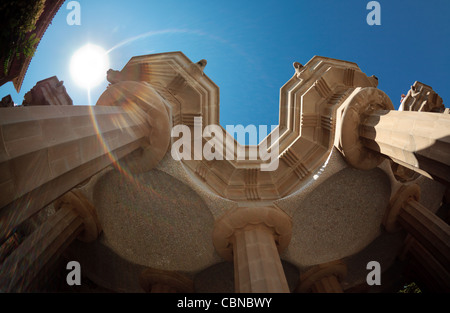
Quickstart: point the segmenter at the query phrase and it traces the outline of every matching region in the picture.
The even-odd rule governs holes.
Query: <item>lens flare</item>
[[[70,66],[70,70],[72,77],[78,86],[88,89],[90,89],[102,83],[106,78],[106,74],[109,67],[109,59],[107,53],[104,49],[97,45],[87,44],[75,52],[71,59]]]

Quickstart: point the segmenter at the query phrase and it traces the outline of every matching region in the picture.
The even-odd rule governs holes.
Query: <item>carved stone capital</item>
[[[233,261],[233,246],[232,248],[233,237],[236,231],[257,226],[263,226],[273,234],[278,251],[281,252],[288,246],[291,238],[292,228],[292,224],[291,220],[286,213],[274,207],[247,207],[235,209],[227,213],[216,222],[213,233],[213,243],[219,255],[228,261]]]
[[[98,237],[102,230],[101,226],[96,213],[94,206],[90,202],[79,190],[74,190],[67,193],[60,198],[55,202],[55,210],[59,210],[63,207],[68,207],[74,210],[81,218],[83,220],[84,228],[83,232],[79,235],[78,240],[85,242],[91,242],[95,241]]]
[[[409,111],[428,112],[432,112],[443,113],[445,109],[442,98],[429,86],[417,81],[411,87],[411,88],[404,99],[403,99],[399,108],[399,111]]]
[[[420,197],[420,186],[416,184],[410,184],[401,186],[394,196],[391,198],[389,206],[386,212],[384,217],[383,222],[385,228],[388,232],[392,232],[399,231],[400,227],[397,222],[397,216],[399,215],[400,211],[406,203],[406,202],[410,200],[414,200],[419,201]]]
[[[413,170],[399,164],[391,160],[390,164],[393,174],[396,179],[397,180],[402,183],[407,183],[412,181],[416,179],[420,176],[420,174]]]
[[[148,140],[142,146],[142,152],[138,162],[129,165],[131,171],[136,172],[144,172],[153,168],[162,160],[169,148],[171,127],[167,101],[149,84],[145,82],[127,81],[121,81],[112,85],[102,94],[97,103],[98,106],[120,106],[133,113],[136,120],[143,121],[143,125],[147,125]],[[119,128],[121,121],[117,121]]]
[[[192,280],[185,276],[181,274],[176,272],[160,270],[151,268],[148,268],[141,273],[139,277],[139,282],[144,291],[149,293],[158,291],[163,292],[168,292],[172,291],[180,293],[194,293],[194,286]]]
[[[367,87],[365,88],[356,88],[343,104],[345,107],[341,121],[339,139],[339,149],[349,164],[357,169],[368,170],[376,167],[384,160],[383,156],[365,147],[360,135],[360,126],[367,115],[377,110],[393,110],[394,107],[389,97],[382,91],[373,87]]]
[[[340,260],[336,260],[331,262],[318,265],[313,267],[306,272],[300,276],[300,282],[295,291],[295,292],[302,293],[308,292],[312,289],[313,285],[328,277],[333,277],[339,281],[346,277],[347,273],[347,265]],[[329,287],[332,289],[332,286]]]

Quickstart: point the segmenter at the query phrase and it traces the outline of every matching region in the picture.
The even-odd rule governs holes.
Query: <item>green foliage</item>
[[[413,282],[409,284],[403,286],[403,289],[399,290],[398,293],[422,293],[421,289],[419,288],[415,282]]]
[[[8,66],[13,57],[19,58],[22,55],[26,57],[30,57],[34,55],[35,46],[39,41],[35,34],[28,35],[36,28],[36,24],[44,9],[45,3],[46,0],[12,0],[10,1],[2,1],[0,4],[0,19],[4,25],[0,30],[0,60],[4,60],[4,64],[5,74],[7,74]]]

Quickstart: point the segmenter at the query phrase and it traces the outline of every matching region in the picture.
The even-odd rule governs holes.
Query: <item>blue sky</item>
[[[366,22],[368,0],[319,0],[309,1],[227,0],[191,1],[171,0],[158,1],[140,0],[80,0],[81,10],[81,25],[67,25],[67,1],[63,5],[44,35],[29,68],[20,93],[16,93],[11,82],[0,87],[0,98],[10,93],[16,103],[22,103],[23,95],[34,86],[37,81],[56,75],[65,85],[75,104],[88,104],[87,92],[74,83],[69,70],[70,59],[77,49],[88,43],[99,45],[107,50],[130,38],[154,31],[158,34],[141,38],[115,49],[109,53],[111,68],[121,70],[132,56],[173,51],[181,51],[194,62],[204,58],[209,62],[204,72],[220,87],[220,120],[222,125],[277,125],[279,116],[279,90],[294,73],[292,64],[295,60],[305,65],[315,54],[355,62],[368,75],[376,75],[379,79],[379,88],[388,94],[398,109],[401,93],[406,93],[412,84],[417,80],[429,85],[443,98],[447,108],[450,104],[450,52],[450,0],[418,1],[381,1],[381,26],[369,26]],[[107,85],[106,80],[92,91],[92,102],[96,101]]]

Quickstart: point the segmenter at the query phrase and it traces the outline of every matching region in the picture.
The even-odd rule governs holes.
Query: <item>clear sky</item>
[[[293,62],[307,63],[315,54],[355,62],[367,76],[376,75],[379,79],[379,88],[388,94],[397,109],[400,97],[417,80],[429,85],[443,98],[446,107],[450,107],[450,0],[418,0],[381,0],[381,26],[369,26],[366,21],[367,13],[367,0],[289,0],[210,0],[206,1],[190,0],[127,0],[79,0],[81,8],[81,25],[67,25],[66,18],[69,13],[65,2],[44,35],[29,68],[20,93],[16,93],[11,82],[0,87],[0,98],[10,93],[15,102],[21,104],[25,93],[33,87],[37,81],[56,75],[64,84],[75,104],[88,105],[87,91],[75,84],[69,70],[70,59],[77,49],[88,43],[99,45],[108,50],[132,38],[138,38],[114,49],[109,53],[111,68],[120,71],[132,56],[174,51],[181,51],[194,62],[205,59],[209,62],[204,72],[220,87],[220,121],[222,125],[277,125],[279,116],[279,89],[294,75]],[[96,101],[107,85],[106,80],[92,91],[92,104]]]

